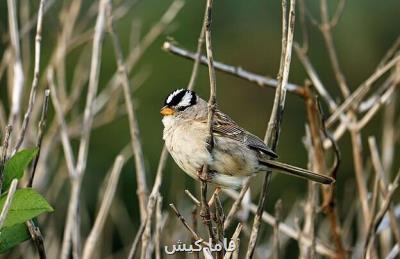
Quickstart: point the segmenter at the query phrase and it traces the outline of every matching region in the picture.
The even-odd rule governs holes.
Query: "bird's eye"
[[[190,106],[178,106],[175,108],[179,111],[183,111]]]

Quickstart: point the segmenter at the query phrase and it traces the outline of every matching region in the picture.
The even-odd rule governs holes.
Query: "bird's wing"
[[[236,122],[234,121],[228,116],[217,109],[214,114],[213,127],[213,133],[236,140],[246,144],[249,148],[258,151],[267,155],[273,158],[278,158],[277,154],[270,149],[261,139],[238,126]]]

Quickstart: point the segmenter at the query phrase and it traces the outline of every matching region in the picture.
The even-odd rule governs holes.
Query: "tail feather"
[[[312,172],[308,170],[287,164],[273,160],[260,160],[260,163],[272,169],[276,169],[286,174],[317,182],[323,184],[331,184],[335,182],[333,178]]]

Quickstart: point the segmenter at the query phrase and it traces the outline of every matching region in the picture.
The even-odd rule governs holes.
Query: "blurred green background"
[[[175,88],[183,88],[188,84],[193,62],[165,53],[160,47],[167,37],[172,37],[182,46],[191,50],[195,50],[201,25],[205,1],[189,0],[165,33],[149,48],[131,73],[132,77],[144,71],[150,72],[149,78],[133,93],[137,112],[146,162],[148,185],[152,186],[163,142],[161,118],[159,110],[167,94]],[[213,47],[215,60],[238,66],[260,74],[275,77],[279,67],[281,36],[281,1],[227,0],[214,2],[214,15],[212,27]],[[343,15],[333,33],[340,64],[350,88],[354,89],[372,73],[382,57],[400,33],[400,0],[375,1],[371,0],[347,1]],[[262,88],[240,79],[217,72],[217,98],[220,109],[228,114],[242,126],[260,137],[264,136],[275,92],[269,88]],[[95,131],[91,138],[88,165],[82,189],[85,204],[89,209],[83,220],[84,233],[89,226],[85,223],[92,222],[97,201],[97,189],[120,150],[129,143],[130,136],[126,116]],[[283,128],[278,148],[279,160],[306,168],[307,154],[301,140],[305,133],[305,109],[303,100],[288,93],[283,122]],[[128,53],[132,22],[138,22],[141,37],[156,23],[172,1],[160,0],[148,0],[138,2],[128,14],[116,24],[116,29],[124,48],[124,55]],[[309,55],[323,82],[334,97],[341,100],[321,34],[317,28],[308,23],[310,47]],[[161,190],[165,203],[188,204],[183,198],[183,189],[195,190],[196,183],[184,174],[170,158]],[[271,211],[278,197],[283,200],[285,214],[295,199],[304,198],[307,185],[305,181],[277,175],[271,186],[266,210]],[[117,192],[137,228],[139,222],[134,163],[132,158],[124,168]],[[43,44],[43,67],[47,64],[50,54],[47,50],[52,48],[57,36],[59,10],[63,5],[58,0],[44,19]],[[354,178],[349,137],[347,133],[339,142],[343,159],[339,173],[337,199],[342,200],[345,180]],[[116,69],[110,38],[106,35],[101,71],[100,90]],[[300,84],[304,82],[306,75],[294,52],[289,81]],[[203,98],[208,99],[209,88],[207,68],[202,65],[196,90]],[[5,35],[8,30],[6,1],[0,1],[0,34]],[[373,119],[363,136],[364,143],[369,134],[380,136],[380,119]],[[319,1],[305,1],[314,16],[319,20]],[[82,54],[81,50],[74,52],[76,56],[68,59],[67,68],[73,70],[78,56]],[[294,40],[302,42],[298,15]],[[92,1],[85,1],[79,16],[83,17]],[[4,78],[1,82],[1,99],[6,99]],[[338,1],[328,1],[331,13]],[[253,183],[254,193],[260,188],[260,184]],[[4,53],[4,44],[0,44],[0,54]],[[36,2],[31,8],[36,11]],[[55,209],[66,210],[66,206]],[[69,84],[73,78],[67,78]]]

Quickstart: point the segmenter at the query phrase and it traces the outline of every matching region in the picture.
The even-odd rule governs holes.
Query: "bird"
[[[163,138],[168,151],[178,166],[187,174],[197,180],[205,180],[200,178],[203,166],[207,165],[207,181],[221,188],[236,189],[242,187],[246,179],[258,173],[269,171],[273,169],[294,176],[328,185],[334,182],[333,178],[301,168],[277,161],[278,155],[272,150],[258,137],[241,127],[232,119],[217,108],[214,113],[212,124],[212,146],[211,153],[207,147],[207,141],[209,137],[208,114],[208,103],[191,90],[187,89],[178,89],[171,92],[166,98],[160,112],[162,116],[163,130]]]

